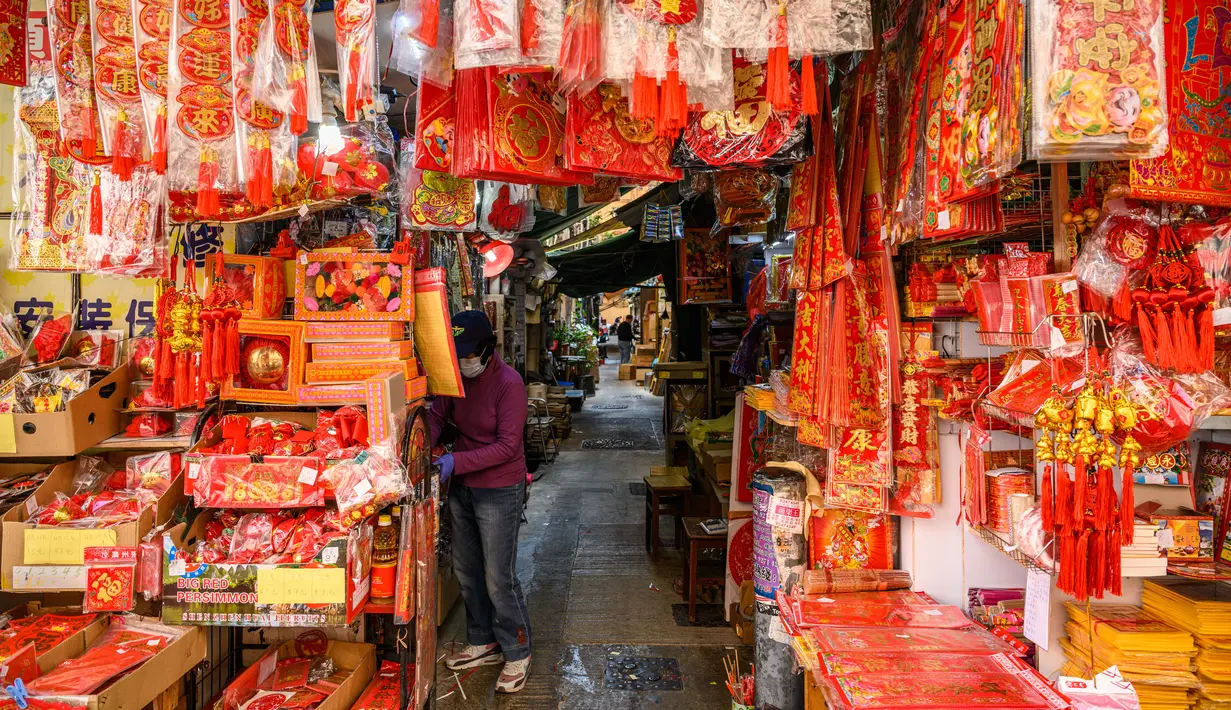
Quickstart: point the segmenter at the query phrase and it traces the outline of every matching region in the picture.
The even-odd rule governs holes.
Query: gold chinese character
[[[853,429],[850,433],[843,446],[858,452],[866,452],[875,450],[877,448],[873,442],[872,431],[861,429]]]
[[[1093,16],[1096,22],[1104,22],[1108,12],[1116,13],[1124,11],[1133,11],[1135,0],[1079,0],[1079,2],[1091,4],[1093,9]]]
[[[1123,25],[1119,23],[1110,23],[1105,26],[1095,28],[1095,37],[1088,39],[1077,39],[1074,44],[1078,52],[1078,60],[1081,65],[1097,64],[1098,68],[1105,70],[1111,68],[1121,72],[1129,66],[1131,56],[1140,44],[1127,34]]]
[[[198,135],[211,136],[217,132],[220,128],[220,119],[218,115],[218,111],[211,109],[200,109],[192,115],[191,124]]]

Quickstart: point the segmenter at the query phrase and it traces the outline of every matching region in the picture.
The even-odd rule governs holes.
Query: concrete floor
[[[644,550],[644,497],[631,494],[629,484],[640,482],[651,466],[663,465],[662,398],[651,396],[631,381],[618,381],[615,364],[603,365],[597,392],[573,418],[573,429],[555,464],[540,469],[541,476],[533,486],[519,547],[518,574],[528,598],[534,642],[531,675],[522,693],[509,696],[493,692],[500,666],[483,667],[459,674],[465,700],[452,673],[439,663],[437,690],[440,710],[469,708],[532,709],[713,708],[730,707],[721,657],[730,654],[740,641],[730,627],[708,628],[677,626],[670,605],[684,601],[671,588],[682,572],[682,554],[670,547],[671,519],[662,520],[668,545],[654,564]],[[605,659],[611,654],[678,658],[684,686],[680,691],[652,692],[604,689]],[[437,657],[465,638],[464,612],[460,599],[441,629]],[[581,449],[582,440],[596,438],[620,438],[634,441],[633,450]],[[592,405],[628,405],[623,409],[599,409]],[[740,646],[740,657],[751,658],[750,649]]]

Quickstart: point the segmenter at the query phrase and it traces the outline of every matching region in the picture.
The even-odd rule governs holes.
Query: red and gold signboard
[[[0,0],[0,83],[19,87],[27,84],[29,52],[27,37],[27,24],[28,0]]]
[[[666,181],[679,180],[683,173],[669,164],[673,140],[657,135],[654,121],[634,118],[629,111],[628,100],[622,96],[619,86],[604,84],[586,95],[569,94],[565,144],[566,164],[573,170],[600,172],[607,175]]]

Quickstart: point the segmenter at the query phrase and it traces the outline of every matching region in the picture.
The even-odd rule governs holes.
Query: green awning
[[[676,256],[679,248],[676,242],[652,243],[640,241],[639,230],[631,230],[622,236],[585,249],[549,257],[549,261],[558,271],[555,280],[559,281],[561,293],[575,298],[616,291],[635,286],[657,275],[662,274],[669,300],[673,298],[676,285]]]

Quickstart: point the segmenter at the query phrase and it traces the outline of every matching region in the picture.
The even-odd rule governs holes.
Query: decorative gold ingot
[[[262,385],[269,385],[279,382],[285,374],[287,364],[283,355],[277,348],[271,345],[255,348],[249,355],[246,365],[246,372],[249,380],[254,383]]]
[[[138,364],[139,369],[142,375],[149,377],[153,375],[155,367],[155,358],[151,356],[146,356],[141,358]]]
[[[1115,431],[1115,413],[1111,408],[1104,406],[1100,406],[1097,411],[1095,421],[1098,432],[1105,435],[1109,435]]]
[[[1094,420],[1099,408],[1099,403],[1098,399],[1094,394],[1091,386],[1087,385],[1078,397],[1076,403],[1074,410],[1076,417],[1080,420],[1085,420],[1090,421]]]

